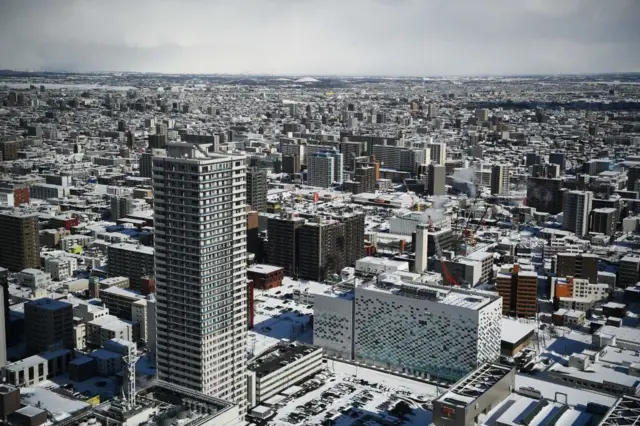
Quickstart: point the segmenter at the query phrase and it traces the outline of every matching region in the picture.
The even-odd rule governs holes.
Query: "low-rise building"
[[[249,406],[253,407],[257,405],[288,388],[301,382],[317,373],[323,369],[323,362],[322,349],[314,346],[298,343],[282,342],[252,359],[247,366],[248,372],[248,390]]]
[[[260,289],[264,290],[281,286],[284,278],[284,270],[282,267],[260,264],[256,264],[247,269],[247,278],[253,281],[255,289]]]
[[[7,365],[3,369],[3,377],[6,383],[18,386],[32,386],[67,372],[68,364],[73,358],[73,351],[65,349],[41,353]]]
[[[462,378],[448,390],[433,401],[433,423],[437,426],[472,426],[476,424],[479,415],[490,411],[510,395],[515,387],[515,368],[493,363],[485,363]]]
[[[51,281],[52,275],[39,269],[29,268],[25,269],[18,273],[18,284],[22,286],[28,287],[32,289],[43,288],[47,288]]]
[[[383,273],[392,273],[402,271],[409,272],[409,263],[404,261],[399,261],[391,259],[379,257],[368,256],[357,260],[355,264],[355,269],[356,273],[367,275],[377,275]]]
[[[129,321],[122,320],[112,315],[106,315],[91,321],[87,323],[87,343],[96,347],[104,346],[104,342],[115,338],[130,341],[134,341],[134,335],[133,324]]]

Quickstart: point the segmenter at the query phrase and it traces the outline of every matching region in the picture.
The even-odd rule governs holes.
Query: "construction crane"
[[[439,240],[439,236],[435,233],[435,229],[431,215],[428,215],[428,231],[433,234],[433,239],[437,255],[440,261],[445,281],[449,286],[460,286],[455,278],[450,272],[446,264],[440,244]]]
[[[484,221],[487,213],[491,205],[487,204],[483,213],[480,219],[480,220],[473,231],[469,233],[468,238],[469,236],[469,243],[472,247],[476,245],[476,241],[475,237],[480,227],[480,226],[484,225]]]

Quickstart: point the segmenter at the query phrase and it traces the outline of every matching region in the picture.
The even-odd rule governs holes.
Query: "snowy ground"
[[[356,367],[342,363],[329,361],[328,380],[323,380],[322,386],[295,399],[282,401],[276,409],[277,414],[268,424],[278,426],[289,426],[297,424],[321,424],[328,419],[334,420],[336,426],[347,426],[357,423],[362,424],[370,421],[372,424],[401,422],[406,425],[431,425],[432,414],[427,404],[435,397],[435,389],[418,382],[359,367],[356,375]],[[410,410],[402,419],[390,413],[399,401],[404,401]]]
[[[248,347],[249,357],[257,355],[276,344],[283,339],[308,343],[312,343],[313,337],[312,322],[313,309],[284,297],[286,290],[281,287],[255,295],[254,329],[249,332]]]

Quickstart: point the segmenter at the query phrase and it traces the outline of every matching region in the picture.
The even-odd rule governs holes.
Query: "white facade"
[[[257,405],[288,388],[315,374],[323,369],[323,349],[303,345],[286,348],[282,345],[272,347],[272,353],[266,353],[251,361],[248,370],[248,397],[250,408]]]
[[[157,351],[157,321],[156,323],[157,305],[156,300],[153,294],[148,297],[147,302],[147,339],[146,343],[150,353],[151,357],[155,360]]]
[[[573,278],[573,296],[579,298],[583,298],[587,299],[591,301],[598,301],[606,299],[608,297],[610,290],[610,286],[607,284],[595,284],[591,283],[586,279],[579,279]]]
[[[502,298],[488,293],[438,286],[397,283],[386,286],[378,285],[372,282],[356,287],[355,292],[339,297],[317,295],[314,310],[314,344],[323,347],[327,356],[337,356],[376,366],[422,377],[436,376],[442,379],[455,381],[485,362],[494,362],[499,358],[502,327]]]
[[[430,143],[428,146],[430,151],[429,154],[432,163],[436,163],[440,165],[445,165],[446,157],[446,143]]]
[[[147,311],[147,299],[142,299],[136,301],[131,304],[132,316],[132,320],[139,323],[140,327],[140,340],[147,342],[148,336]]]
[[[29,357],[16,362],[10,363],[3,367],[2,373],[5,383],[17,386],[32,386],[67,372],[68,364],[73,358],[72,350],[61,349],[56,351],[47,352]]]
[[[332,152],[330,153],[316,153],[308,157],[307,181],[308,185],[317,187],[328,188],[335,182],[338,183],[342,183],[344,179],[343,176],[343,154]]]
[[[569,191],[566,195],[563,216],[563,227],[579,236],[584,236],[588,234],[589,230],[589,213],[591,212],[592,208],[593,193],[589,191]]]
[[[205,393],[237,404],[242,416],[246,411],[246,356],[247,322],[246,257],[246,157],[222,155],[208,152],[209,145],[201,144],[170,143],[167,147],[167,155],[153,157],[153,168],[157,321],[157,367],[159,379]]]
[[[360,273],[377,275],[383,273],[387,273],[401,271],[409,271],[409,266],[408,262],[392,260],[392,259],[369,256],[357,260],[355,266],[355,271]]]
[[[120,319],[112,315],[106,315],[93,320],[87,323],[86,331],[87,333],[87,342],[94,345],[101,346],[107,341],[114,339],[133,341],[133,332],[132,325],[128,322]]]
[[[72,277],[77,268],[77,259],[72,257],[62,256],[64,257],[53,257],[45,259],[45,272],[50,273],[52,278],[55,280],[62,281],[68,279]]]
[[[327,355],[349,359],[353,359],[353,337],[354,313],[353,292],[342,294],[316,294],[314,300],[314,313],[313,344],[324,348]]]
[[[416,236],[415,259],[415,272],[420,274],[424,272],[427,267],[428,255],[428,224],[418,224],[416,231]]]
[[[29,287],[33,289],[41,288],[39,289],[47,288],[51,282],[51,274],[38,269],[28,268],[18,273],[18,283],[22,286]]]
[[[394,216],[389,219],[389,233],[394,234],[411,236],[417,229],[418,224],[422,223],[427,224],[429,212],[410,212],[399,216]],[[432,217],[433,223],[435,228],[451,228],[451,222],[449,216],[442,215],[442,217]]]

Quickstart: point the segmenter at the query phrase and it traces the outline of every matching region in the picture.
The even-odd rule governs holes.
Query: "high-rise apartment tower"
[[[209,152],[206,144],[172,143],[167,146],[167,155],[153,157],[153,167],[157,308],[157,370],[159,379],[237,403],[241,414],[246,412],[247,401],[246,386],[246,335],[247,313],[246,244],[246,157],[223,155]]]

